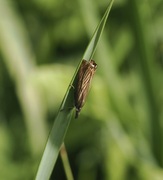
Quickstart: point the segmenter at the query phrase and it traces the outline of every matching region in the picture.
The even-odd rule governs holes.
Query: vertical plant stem
[[[148,5],[146,1],[142,1],[134,0],[132,2],[131,0],[129,5],[131,9],[133,20],[134,27],[137,43],[136,41],[137,45],[139,51],[141,68],[143,81],[144,81],[144,86],[146,91],[149,107],[149,111],[151,119],[150,119],[152,134],[152,146],[153,152],[157,161],[159,165],[163,167],[163,148],[162,135],[162,131],[159,117],[157,97],[156,87],[156,83],[157,74],[154,67],[154,53],[152,50],[151,43],[149,40],[150,36],[148,36],[149,34],[149,25],[146,21],[150,18],[149,9]]]
[[[0,3],[0,48],[4,61],[12,79],[14,81],[17,94],[22,110],[24,117],[28,135],[31,147],[31,151],[34,156],[38,155],[43,147],[46,140],[47,132],[45,121],[45,115],[39,94],[37,89],[28,81],[35,69],[34,60],[34,55],[30,46],[30,42],[28,40],[28,34],[22,20],[16,12],[16,9],[14,9],[14,3],[9,0],[1,0]],[[39,133],[35,130],[39,128]],[[36,144],[37,141],[37,146]]]
[[[60,153],[64,168],[67,179],[68,180],[74,180],[70,165],[67,152],[66,149],[65,144],[63,143],[60,150]]]

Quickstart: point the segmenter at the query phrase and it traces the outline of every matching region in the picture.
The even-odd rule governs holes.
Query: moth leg
[[[81,107],[80,109],[76,108],[75,117],[75,119],[77,119],[81,110]]]
[[[72,84],[70,84],[69,87],[75,89],[75,86]]]

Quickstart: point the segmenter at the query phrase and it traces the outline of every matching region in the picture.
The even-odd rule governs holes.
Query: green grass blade
[[[55,120],[51,131],[44,151],[39,167],[36,177],[36,180],[45,180],[49,179],[58,156],[60,149],[61,146],[64,140],[65,135],[73,115],[74,99],[74,89],[71,87],[74,85],[76,76],[81,62],[83,61],[81,60],[77,69],[74,75],[66,93],[57,116]],[[114,0],[112,0],[107,9],[92,38],[84,54],[83,58],[87,60],[89,60],[92,58],[101,35],[105,25],[108,16]]]
[[[106,10],[105,13],[96,29],[92,38],[84,54],[83,59],[88,60],[90,60],[93,56],[95,52],[98,42],[102,33],[106,22],[114,0],[112,0]]]

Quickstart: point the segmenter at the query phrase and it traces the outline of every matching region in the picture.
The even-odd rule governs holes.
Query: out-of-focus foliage
[[[113,180],[139,179],[146,180],[163,180],[163,81],[163,4],[162,0],[116,0],[112,9],[103,35],[94,58],[99,66],[92,84],[91,92],[78,120],[71,122],[65,141],[74,178],[90,180],[100,179]],[[34,179],[44,146],[53,121],[67,87],[74,72],[75,67],[81,58],[84,50],[109,2],[105,0],[80,0],[76,1],[36,0],[32,1],[20,0],[0,0],[0,179],[10,180],[27,179]],[[63,167],[59,158],[51,179],[66,179]]]

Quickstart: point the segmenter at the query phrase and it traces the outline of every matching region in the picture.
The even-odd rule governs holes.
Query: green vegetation
[[[72,172],[75,180],[93,180],[97,179],[108,180],[163,180],[163,112],[162,108],[163,104],[163,35],[162,31],[163,13],[163,2],[159,0],[152,1],[128,0],[115,0],[95,54],[93,58],[98,66],[87,101],[77,120],[72,119],[65,138],[65,143]],[[70,82],[96,27],[99,23],[109,3],[108,1],[79,0],[75,1],[48,1],[1,0],[0,5],[0,179],[11,180],[34,179],[41,159],[48,136],[58,112],[59,108]],[[63,165],[59,156],[50,179],[66,179]]]

